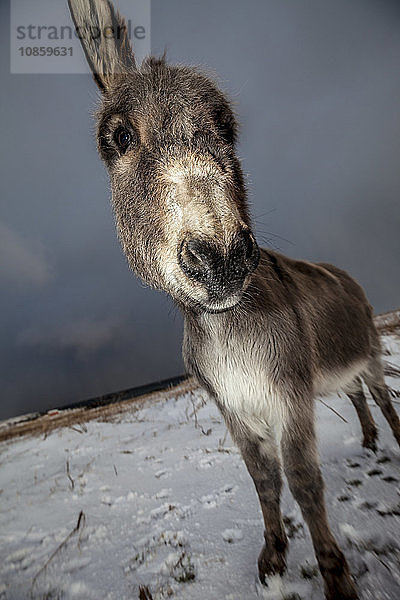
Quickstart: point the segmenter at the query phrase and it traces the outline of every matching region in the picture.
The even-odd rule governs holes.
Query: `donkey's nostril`
[[[186,275],[190,278],[204,283],[210,275],[210,271],[214,269],[216,251],[211,244],[197,239],[188,239],[190,240],[183,241],[178,252],[178,261],[181,268]]]
[[[243,247],[244,249],[244,261],[246,266],[250,272],[254,271],[258,265],[260,256],[259,248],[252,234],[247,230],[243,230],[241,233]]]
[[[206,248],[204,243],[199,240],[191,239],[186,242],[185,250],[186,256],[186,260],[194,266],[200,268],[206,266],[209,260],[209,253]]]
[[[196,279],[201,279],[202,273],[209,268],[212,261],[212,249],[210,245],[200,240],[190,239],[182,243],[178,253],[178,258],[181,269],[190,277]]]

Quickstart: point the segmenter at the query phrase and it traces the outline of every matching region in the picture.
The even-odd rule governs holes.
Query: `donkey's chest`
[[[270,395],[274,391],[268,376],[267,367],[256,353],[252,352],[247,347],[240,347],[232,348],[214,341],[208,348],[209,360],[204,366],[207,374],[211,381],[219,399],[230,405],[252,403],[254,399]]]
[[[195,369],[200,380],[207,383],[218,403],[227,413],[234,413],[243,417],[259,418],[270,423],[278,421],[282,421],[285,410],[285,403],[279,392],[278,385],[273,376],[273,361],[269,355],[266,346],[266,340],[253,339],[245,340],[232,334],[228,337],[215,335],[209,338],[203,339],[201,343],[196,345],[192,358],[195,364]]]

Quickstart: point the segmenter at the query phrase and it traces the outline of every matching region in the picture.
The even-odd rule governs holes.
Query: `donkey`
[[[125,23],[108,0],[69,0],[70,10],[86,56],[103,98],[97,114],[97,148],[109,171],[118,234],[130,265],[143,282],[170,294],[184,315],[183,357],[187,371],[194,375],[215,401],[244,460],[258,493],[265,525],[264,544],[258,560],[259,579],[265,584],[266,576],[284,573],[287,540],[280,510],[282,463],[292,493],[309,528],[328,600],[358,598],[347,562],[329,526],[324,498],[324,486],[317,454],[314,412],[315,398],[331,390],[344,389],[354,406],[361,422],[364,447],[376,450],[377,430],[364,396],[362,379],[381,409],[400,445],[400,423],[384,381],[380,342],[370,306],[361,287],[345,272],[333,266],[291,259],[269,249],[259,248],[252,232],[242,172],[235,151],[237,124],[230,102],[209,77],[197,68],[169,65],[164,58],[147,58],[140,66],[136,65]]]

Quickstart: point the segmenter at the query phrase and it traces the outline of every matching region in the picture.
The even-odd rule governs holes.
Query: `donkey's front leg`
[[[316,556],[325,586],[325,593],[327,600],[353,600],[358,598],[357,592],[351,577],[345,557],[339,548],[329,526],[324,499],[324,485],[318,461],[314,426],[313,408],[309,407],[309,415],[306,406],[300,415],[296,422],[293,417],[286,427],[282,436],[281,444],[284,467],[290,489],[301,509],[304,518],[309,528]]]
[[[248,470],[254,482],[261,506],[265,526],[264,535],[265,543],[258,559],[259,576],[262,583],[265,583],[265,575],[282,574],[286,568],[286,562],[285,557],[287,545],[287,539],[282,520],[280,509],[280,497],[282,485],[281,468],[277,446],[273,435],[266,424],[260,426],[260,421],[254,422],[254,428],[250,418],[242,421],[237,418],[233,419],[228,417],[226,421],[232,437],[239,448]]]

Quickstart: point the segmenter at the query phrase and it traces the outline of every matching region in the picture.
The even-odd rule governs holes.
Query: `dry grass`
[[[381,334],[393,334],[400,337],[400,308],[393,311],[381,314],[375,316],[375,323],[378,329]]]
[[[189,378],[176,386],[159,391],[134,398],[92,408],[80,407],[82,408],[52,411],[44,415],[23,420],[18,420],[14,422],[11,420],[0,423],[0,442],[17,437],[31,435],[41,435],[46,436],[53,430],[66,427],[71,427],[84,434],[86,428],[85,423],[92,420],[105,421],[114,421],[121,415],[128,412],[132,413],[139,409],[148,400],[155,401],[159,401],[176,395],[185,393],[195,389],[197,385],[193,379]]]
[[[150,591],[148,587],[146,586],[140,586],[139,591],[139,600],[153,600],[153,596],[152,596]]]
[[[68,543],[71,538],[81,529],[85,526],[86,518],[84,512],[80,511],[77,522],[77,524],[75,527],[61,543],[45,562],[45,563],[37,573],[33,579],[32,584],[32,591],[39,577],[47,568],[50,563],[54,558]]]

